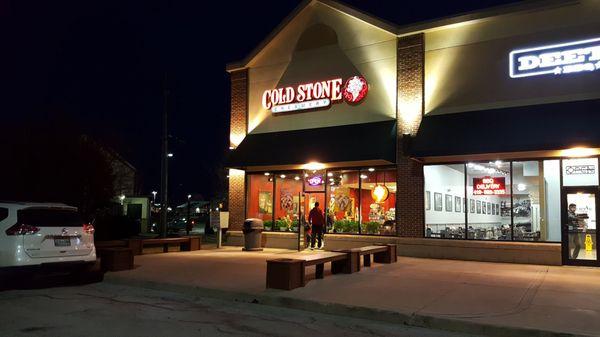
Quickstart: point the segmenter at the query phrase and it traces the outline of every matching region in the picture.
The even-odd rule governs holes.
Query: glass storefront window
[[[300,172],[278,172],[274,175],[275,181],[275,222],[272,229],[275,231],[297,231],[299,226],[299,218],[300,196],[303,186],[301,174]]]
[[[388,169],[368,168],[370,169],[360,171],[361,186],[360,199],[360,212],[361,234],[395,235],[396,231],[395,212],[396,192],[397,188],[396,183],[396,169]]]
[[[469,200],[469,204],[474,203],[475,212],[469,212],[467,215],[467,238],[481,240],[512,240],[511,227],[511,166],[509,162],[497,162],[477,163],[469,163],[466,165],[467,169],[467,196]]]
[[[328,226],[327,231],[333,233],[359,233],[359,214],[360,210],[359,203],[359,196],[360,192],[359,187],[359,172],[356,170],[342,170],[338,171],[331,171],[327,172],[327,195],[328,201],[327,208]]]
[[[258,218],[264,221],[265,230],[272,230],[273,226],[273,179],[272,175],[260,174],[249,174],[247,177],[247,187],[246,200],[247,204],[246,209],[246,218]]]
[[[465,205],[465,173],[463,164],[457,164],[453,165],[429,165],[424,167],[425,189],[425,237],[456,239],[465,239],[465,211],[468,211],[469,205]],[[472,201],[470,207],[474,210],[475,205]]]

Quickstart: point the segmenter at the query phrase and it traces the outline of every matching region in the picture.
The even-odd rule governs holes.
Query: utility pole
[[[168,98],[169,92],[167,82],[167,75],[166,71],[164,77],[163,90],[164,104],[163,108],[162,135],[161,167],[161,207],[160,230],[161,237],[167,237],[167,226],[168,204],[168,131]]]

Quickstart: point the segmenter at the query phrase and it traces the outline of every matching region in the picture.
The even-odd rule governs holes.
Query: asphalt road
[[[8,290],[0,292],[0,310],[2,317],[0,336],[91,336],[243,336],[342,336],[346,337],[363,336],[466,336],[442,331],[430,330],[386,323],[328,315],[247,303],[230,302],[204,298],[192,298],[174,293],[100,283],[86,285],[33,289]]]

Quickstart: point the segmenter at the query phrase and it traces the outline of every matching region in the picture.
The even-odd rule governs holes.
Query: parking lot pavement
[[[442,331],[430,330],[386,323],[328,315],[248,303],[231,302],[197,297],[193,298],[175,293],[100,283],[85,285],[39,289],[12,290],[0,292],[0,310],[3,314],[0,330],[0,336],[129,336],[345,336],[466,336]]]

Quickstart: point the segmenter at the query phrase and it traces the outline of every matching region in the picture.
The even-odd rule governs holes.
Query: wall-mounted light
[[[577,147],[568,149],[561,151],[561,156],[568,157],[583,157],[590,156],[594,155],[598,153],[598,150],[596,149],[581,147]]]
[[[323,163],[315,162],[312,162],[302,165],[302,169],[314,171],[319,170],[321,170],[325,168],[325,166]]]

